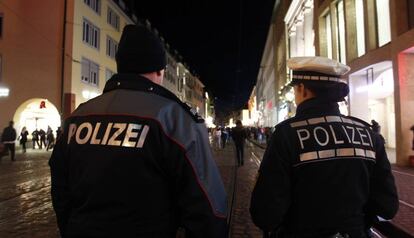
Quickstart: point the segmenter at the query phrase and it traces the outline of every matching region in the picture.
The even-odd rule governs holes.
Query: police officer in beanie
[[[252,194],[250,211],[254,223],[272,237],[319,238],[336,237],[369,238],[369,229],[377,220],[377,216],[387,219],[393,218],[398,209],[398,197],[389,162],[382,142],[378,134],[372,131],[369,124],[357,118],[340,114],[338,102],[343,100],[349,93],[348,84],[339,77],[349,72],[349,67],[338,62],[324,57],[299,57],[288,60],[288,65],[293,71],[292,80],[297,108],[295,116],[278,124],[264,155],[255,187]]]
[[[206,128],[202,119],[195,114],[173,94],[161,86],[166,60],[166,53],[158,37],[143,26],[127,25],[122,33],[116,58],[118,72],[106,83],[103,94],[79,106],[65,122],[63,134],[59,137],[49,162],[51,170],[52,185],[51,192],[60,232],[63,237],[175,237],[178,226],[186,229],[186,237],[226,237],[226,200],[224,187],[210,149]]]

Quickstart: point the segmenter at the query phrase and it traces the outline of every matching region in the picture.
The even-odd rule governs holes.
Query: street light
[[[10,92],[9,88],[4,87],[0,87],[0,97],[8,97],[9,95],[9,90]]]

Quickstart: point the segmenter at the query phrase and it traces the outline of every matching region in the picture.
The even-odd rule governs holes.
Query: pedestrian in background
[[[40,129],[39,132],[40,143],[39,148],[42,149],[42,148],[47,146],[46,143],[46,132],[42,129]]]
[[[26,144],[28,139],[27,138],[29,133],[28,132],[26,128],[27,127],[23,127],[19,137],[20,139],[19,141],[21,146],[22,146],[23,153],[26,153]]]
[[[61,137],[62,131],[61,127],[59,126],[56,131],[56,140],[57,140]]]
[[[236,128],[235,126],[232,130],[232,137],[235,144],[236,152],[236,160],[237,164],[239,167],[244,165],[244,148],[245,140],[247,137],[247,133],[243,126],[241,121],[237,119],[236,124]]]
[[[36,144],[38,147],[39,148],[40,148],[39,141],[39,130],[38,132],[37,127],[32,133],[32,141],[33,149],[35,149]]]
[[[116,57],[117,73],[107,81],[102,95],[80,105],[65,122],[62,137],[58,139],[49,162],[51,170],[51,193],[61,237],[175,237],[178,227],[185,228],[186,237],[222,238],[227,236],[226,219],[226,197],[224,187],[212,154],[204,121],[172,93],[161,86],[166,65],[166,53],[159,38],[143,26],[127,25],[123,30]]]
[[[55,138],[53,132],[53,131],[49,126],[48,128],[46,137],[47,141],[47,146],[46,151],[48,151],[48,150],[53,148],[55,144]]]
[[[221,140],[222,132],[220,128],[221,127],[216,127],[215,132],[215,136],[216,148],[220,149],[221,148],[222,148],[221,144],[222,142]]]
[[[382,136],[381,131],[381,127],[378,122],[373,119],[371,121],[371,127],[374,132],[377,133],[382,140],[384,144],[386,143],[385,138]]]
[[[227,132],[226,128],[222,127],[221,130],[221,139],[222,147],[224,150],[227,140],[228,136],[228,132]]]
[[[410,129],[413,133],[412,147],[412,150],[414,150],[414,124]]]
[[[8,127],[4,128],[1,140],[5,147],[5,149],[9,151],[10,155],[12,161],[15,161],[15,143],[17,135],[16,131],[13,126],[14,126],[14,122],[12,121],[10,121]]]
[[[351,69],[347,66],[325,57],[297,57],[289,60],[287,65],[293,71],[291,86],[293,86],[297,108],[295,116],[278,124],[266,150],[260,166],[258,178],[252,194],[250,211],[254,223],[267,233],[271,232],[274,237],[318,238],[337,237],[364,238],[370,237],[370,229],[377,220],[377,216],[387,219],[393,218],[397,212],[399,202],[394,180],[382,140],[379,135],[371,130],[370,124],[357,118],[340,114],[338,102],[343,101],[349,92],[347,82],[339,78]]]

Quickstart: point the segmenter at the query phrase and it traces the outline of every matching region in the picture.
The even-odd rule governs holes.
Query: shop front
[[[405,165],[410,164],[414,167],[414,130],[412,130],[414,127],[414,46],[399,53],[398,57],[396,73],[398,77],[398,87],[399,91],[396,99],[398,104],[397,115],[397,137],[398,141],[397,146],[397,156],[399,165]],[[410,160],[410,155],[412,159]]]
[[[48,125],[55,132],[57,128],[61,125],[61,118],[57,109],[51,102],[46,99],[39,98],[35,98],[26,101],[19,106],[16,111],[14,115],[13,119],[15,123],[15,128],[18,134],[19,134],[22,128],[25,126],[29,133],[29,138],[31,138],[30,134],[36,129],[47,131]]]
[[[390,162],[395,163],[396,136],[394,98],[394,85],[393,66],[391,61],[385,61],[367,67],[350,75],[349,80],[350,91],[349,102],[349,109],[350,115],[360,118],[371,124],[372,120],[374,120],[381,126],[381,133],[385,140],[386,146],[389,156]]]

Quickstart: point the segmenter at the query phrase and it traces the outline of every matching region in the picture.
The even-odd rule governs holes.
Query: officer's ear
[[[156,75],[160,77],[161,76],[164,74],[164,70],[159,70],[161,71],[156,71]]]
[[[294,85],[294,89],[295,93],[301,96],[305,96],[303,94],[305,90],[305,87],[303,83],[299,83]]]

